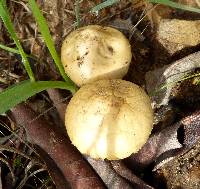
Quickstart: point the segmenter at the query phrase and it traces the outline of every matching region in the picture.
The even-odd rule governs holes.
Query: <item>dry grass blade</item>
[[[23,179],[22,179],[20,183],[16,189],[22,189],[26,186],[25,185],[29,178],[34,176],[35,177],[40,180],[41,184],[42,183],[44,182],[38,178],[40,177],[36,177],[36,174],[47,170],[42,168],[41,169],[37,169],[37,170],[31,173],[28,173],[30,168],[27,169],[25,169],[25,175]],[[46,187],[47,189],[47,186]]]
[[[0,145],[0,151],[6,151],[14,153],[21,155],[21,156],[26,158],[27,159],[34,161],[34,163],[38,165],[43,166],[43,164],[39,161],[35,159],[32,159],[34,158],[27,155],[22,152],[21,152],[15,148],[6,146],[4,145]]]

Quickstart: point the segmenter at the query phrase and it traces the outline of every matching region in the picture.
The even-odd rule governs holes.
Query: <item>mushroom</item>
[[[64,67],[65,71],[70,78],[79,86],[94,81],[101,79],[110,79],[121,78],[127,73],[131,60],[132,56],[131,51],[131,47],[126,37],[119,31],[115,29],[110,27],[106,27],[95,25],[88,25],[90,26],[83,27],[74,31],[67,36],[62,45],[61,52],[61,60]]]
[[[67,131],[73,145],[75,145],[81,153],[86,154],[94,158],[106,159],[113,160],[125,158],[138,151],[146,142],[151,132],[153,125],[153,111],[151,105],[150,99],[143,89],[133,83],[119,79],[115,79],[111,80],[99,80],[82,86],[72,98],[68,105],[65,116],[65,123]]]

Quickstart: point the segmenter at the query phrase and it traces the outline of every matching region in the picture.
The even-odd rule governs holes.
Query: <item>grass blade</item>
[[[150,96],[154,96],[155,95],[161,91],[167,88],[167,87],[171,87],[175,85],[179,82],[187,80],[193,78],[198,77],[196,78],[200,77],[200,73],[196,73],[198,74],[194,74],[186,76],[182,78],[180,78],[175,81],[169,82],[165,84],[160,85],[156,90],[155,88],[155,91],[150,94]],[[198,83],[197,84],[198,86]]]
[[[2,44],[0,44],[0,48],[6,51],[16,54],[20,54],[19,50],[15,49],[16,48],[11,48]]]
[[[44,90],[51,88],[57,88],[70,90],[73,94],[75,92],[74,90],[74,86],[71,85],[71,86],[66,83],[67,82],[57,81],[43,81],[31,82],[27,80],[15,85],[10,87],[6,89],[0,93],[0,114],[1,114],[7,111],[18,104],[26,100],[30,97]]]
[[[55,47],[54,43],[50,34],[50,32],[46,21],[44,17],[38,7],[35,1],[36,0],[28,0],[29,5],[36,20],[39,27],[41,33],[48,48],[55,63],[58,68],[60,73],[63,78],[68,84],[73,85],[73,83],[68,77],[65,73],[64,69],[61,62],[60,58],[57,53]]]
[[[9,47],[2,44],[0,44],[0,48],[11,53],[16,54],[20,54],[20,51],[14,48]],[[27,55],[25,56],[33,59],[36,60],[36,59],[37,58],[32,55],[25,54]]]
[[[91,9],[91,12],[94,13],[95,13],[101,10],[101,9],[106,8],[106,7],[111,6],[116,3],[120,1],[121,0],[108,0],[104,1],[104,2],[99,4]]]
[[[17,47],[22,58],[22,63],[23,61],[26,70],[28,74],[31,81],[35,81],[34,75],[31,68],[30,64],[23,49],[21,45],[14,29],[14,27],[11,21],[7,8],[4,0],[0,0],[0,16],[2,19],[4,23],[4,24],[8,31],[10,35],[14,41]]]
[[[167,0],[149,0],[149,2],[162,4],[164,5],[171,6],[171,7],[184,10],[197,13],[200,13],[200,9],[188,6],[189,5],[185,5],[171,1]]]
[[[76,0],[75,3],[75,9],[76,21],[77,27],[80,27],[80,9],[79,0]]]

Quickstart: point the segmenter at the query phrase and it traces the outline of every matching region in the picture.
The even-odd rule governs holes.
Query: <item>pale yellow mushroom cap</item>
[[[80,88],[78,92],[73,96],[67,108],[65,116],[65,123],[68,134],[72,142],[78,149],[81,153],[89,155],[94,158],[97,158],[113,160],[125,158],[138,151],[146,142],[151,132],[153,124],[153,111],[151,106],[150,99],[143,89],[133,83],[119,79],[112,80],[102,80],[87,84]]]
[[[80,86],[89,82],[94,81],[101,79],[107,79],[122,78],[127,72],[132,58],[131,49],[129,42],[123,34],[119,31],[115,29],[110,27],[106,27],[95,25],[90,25],[76,30],[69,34],[64,41],[61,50],[61,60],[64,67],[65,71],[70,78],[79,86]]]

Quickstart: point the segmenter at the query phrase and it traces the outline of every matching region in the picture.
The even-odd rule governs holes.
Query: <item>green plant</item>
[[[31,82],[27,80],[26,81],[20,82],[20,83],[10,87],[0,93],[0,114],[1,114],[13,107],[19,103],[27,99],[35,94],[47,89],[52,88],[57,88],[69,90],[74,93],[75,91],[74,85],[70,85],[65,83],[67,82],[59,81],[43,81]]]
[[[178,3],[168,0],[147,0],[152,3],[156,3],[165,5],[175,8],[184,10],[193,12],[200,13],[200,9],[198,8],[190,7],[190,6]],[[121,2],[118,0],[108,0],[104,1],[105,2],[99,4],[91,9],[91,12],[96,13],[102,9],[107,7],[110,6],[111,6],[116,3]]]
[[[56,51],[49,29],[45,19],[38,7],[35,1],[36,0],[29,0],[28,2],[34,16],[36,20],[41,33],[47,46],[56,65],[59,70],[61,75],[66,82],[70,84],[72,84],[72,82],[67,76],[64,71],[64,69],[61,62],[60,58]]]
[[[0,44],[0,48],[1,48],[10,52],[20,54],[26,70],[30,79],[14,85],[4,90],[0,94],[0,114],[5,112],[14,106],[21,102],[26,100],[35,94],[47,89],[52,88],[57,88],[70,90],[73,94],[77,89],[75,85],[68,77],[65,73],[63,67],[61,63],[60,58],[55,49],[55,46],[51,37],[48,26],[44,17],[43,16],[36,3],[35,0],[29,0],[28,2],[31,9],[39,27],[40,31],[56,65],[59,71],[65,82],[59,81],[35,81],[35,78],[29,62],[27,57],[29,56],[24,51],[15,31],[7,8],[4,0],[0,0],[0,17],[2,18],[3,22],[11,37],[14,41],[18,49],[9,48],[4,45]]]
[[[199,85],[198,81],[198,77],[200,77],[200,73],[195,73],[197,74],[192,74],[176,80],[177,81],[170,82],[166,84],[161,85],[151,94],[149,95],[151,96],[155,95],[161,91],[167,88],[168,87],[174,86],[176,83],[180,82],[193,78],[197,78],[197,83],[195,84]]]
[[[80,27],[80,11],[79,0],[76,0],[75,3],[75,8],[76,22],[76,26],[79,27]]]
[[[98,13],[99,10],[100,12],[100,10],[109,6],[113,6],[112,5],[119,2],[121,0],[108,0],[104,1],[104,2],[99,4],[91,9],[91,12],[94,13]]]
[[[200,13],[200,9],[198,8],[190,7],[190,6],[178,3],[168,0],[149,0],[149,2],[161,4],[169,6],[175,8],[184,10],[193,12]]]
[[[11,53],[18,54],[20,55],[20,51],[14,48],[9,47],[2,44],[0,44],[0,48]],[[34,55],[25,54],[26,56],[35,60],[37,60],[36,57],[32,56]]]
[[[25,53],[20,43],[13,26],[10,18],[9,13],[4,0],[1,0],[0,3],[0,15],[4,23],[4,24],[8,31],[10,35],[14,41],[20,53],[22,58],[22,63],[23,61],[26,70],[28,74],[31,81],[35,81],[34,75],[30,66],[29,62]]]

